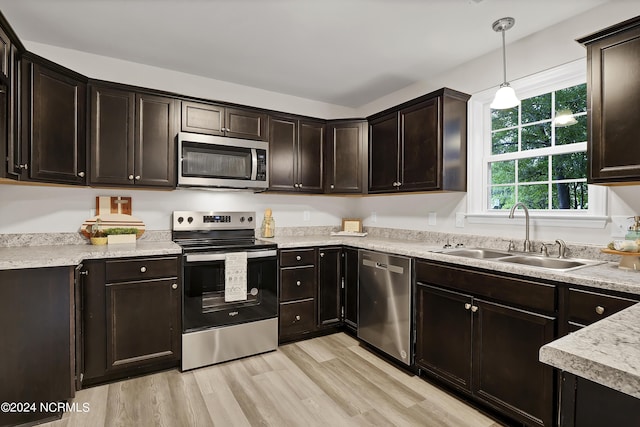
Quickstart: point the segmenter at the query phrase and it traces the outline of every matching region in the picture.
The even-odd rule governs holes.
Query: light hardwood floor
[[[74,400],[80,408],[85,403],[89,404],[89,412],[66,413],[60,420],[42,425],[53,427],[89,426],[272,426],[276,427],[293,426],[447,426],[500,427],[493,420],[423,380],[396,368],[359,345],[357,340],[342,333],[280,346],[277,351],[181,373],[173,370],[78,391]]]

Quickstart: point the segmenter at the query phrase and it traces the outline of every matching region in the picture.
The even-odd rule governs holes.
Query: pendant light
[[[505,32],[514,26],[515,22],[515,19],[511,17],[505,17],[496,21],[491,25],[494,31],[502,33],[503,63],[504,80],[496,94],[493,101],[489,106],[493,109],[508,109],[518,106],[520,102],[516,95],[514,90],[507,81],[506,74],[506,57],[505,36]]]

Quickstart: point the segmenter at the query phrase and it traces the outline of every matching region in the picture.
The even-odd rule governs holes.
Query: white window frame
[[[508,212],[487,209],[488,191],[488,159],[491,153],[491,123],[490,104],[498,88],[496,87],[474,94],[469,101],[468,168],[467,219],[468,223],[492,224],[506,224],[508,220]],[[568,225],[589,228],[604,228],[608,218],[607,200],[608,196],[607,188],[603,186],[589,185],[589,208],[584,210],[530,210],[530,215],[540,225],[564,227]],[[520,99],[524,99],[580,84],[586,82],[586,59],[581,59],[539,73],[510,82]]]

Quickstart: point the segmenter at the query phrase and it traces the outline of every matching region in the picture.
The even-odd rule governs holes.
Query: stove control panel
[[[207,230],[226,229],[254,229],[255,225],[254,220],[255,216],[255,212],[213,212],[209,211],[205,212],[193,211],[173,211],[172,231],[179,231]]]

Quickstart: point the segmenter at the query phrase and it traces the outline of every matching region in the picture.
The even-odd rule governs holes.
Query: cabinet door
[[[539,349],[554,339],[555,319],[550,317],[476,299],[474,304],[477,308],[474,324],[474,384],[473,388],[476,395],[493,405],[507,411],[519,420],[528,424],[551,426],[553,419],[554,383],[553,368],[540,362],[538,358]]]
[[[232,137],[257,140],[267,140],[267,114],[256,111],[234,108],[225,108],[225,136]]]
[[[38,181],[73,184],[86,184],[85,169],[86,164],[85,153],[86,138],[85,133],[85,115],[86,85],[71,77],[36,63],[32,63],[27,68],[27,75],[22,82],[28,97],[22,102],[30,106],[30,114],[23,114],[23,122],[27,123],[26,117],[31,117],[31,129],[25,129],[22,142],[28,141],[30,157],[29,178]]]
[[[10,55],[10,78],[7,84],[5,96],[7,102],[2,104],[6,109],[5,115],[1,116],[6,118],[5,127],[2,134],[6,139],[6,168],[2,176],[13,179],[18,179],[22,176],[23,169],[26,165],[26,157],[23,158],[23,154],[21,149],[20,128],[19,115],[20,117],[20,98],[19,85],[21,77],[21,64],[17,57],[17,48],[12,45]]]
[[[398,122],[397,113],[393,113],[370,122],[369,129],[369,168],[368,172],[369,180],[369,192],[383,192],[391,190],[397,190],[398,175],[399,155]]]
[[[185,132],[190,132],[214,135],[224,135],[224,107],[219,105],[182,101],[181,130]]]
[[[11,48],[12,44],[10,38],[2,28],[0,28],[0,72],[4,77],[8,79],[11,73],[11,63],[10,59],[11,53]]]
[[[333,124],[329,126],[326,155],[325,172],[327,183],[325,187],[325,193],[363,193],[362,178],[366,160],[363,152],[364,144],[365,122],[352,122],[346,123]]]
[[[292,118],[284,117],[271,116],[269,120],[269,146],[270,150],[269,155],[269,178],[270,176],[269,190],[293,191],[298,187],[294,187],[296,177],[296,155],[295,157],[297,135],[296,134],[296,120]]]
[[[308,121],[301,120],[299,123],[298,134],[298,143],[297,158],[298,190],[309,193],[319,193],[323,192],[323,160],[325,132],[326,127],[324,123],[320,122]]]
[[[400,139],[401,161],[400,184],[399,189],[409,191],[439,189],[441,172],[439,159],[441,158],[440,147],[440,136],[438,127],[439,107],[439,98],[435,98],[400,111]]]
[[[344,321],[346,325],[352,329],[357,331],[358,305],[358,251],[354,249],[346,248],[343,251],[343,266],[344,288],[344,299],[343,303],[344,309]]]
[[[471,391],[472,327],[471,296],[434,287],[419,282],[417,287],[416,318],[416,348],[415,361],[418,366],[454,385],[467,391]]]
[[[168,279],[110,284],[106,285],[107,327],[106,343],[107,347],[107,371],[111,371],[145,365],[168,360],[178,360],[180,347],[179,308],[181,291],[176,278]]]
[[[90,90],[91,95],[90,118],[90,166],[91,170],[90,184],[129,185],[133,183],[132,179],[134,172],[134,143],[135,121],[135,94],[129,91],[97,86],[92,86]]]
[[[591,123],[588,146],[589,164],[589,181],[594,183],[624,181],[640,181],[640,150],[638,150],[638,120],[640,116],[640,103],[636,102],[640,94],[640,26],[628,31],[617,33],[613,36],[604,38],[588,47],[591,61],[588,76],[589,93],[588,102],[588,119]]]
[[[92,379],[99,378],[105,375],[106,371],[106,328],[105,323],[106,311],[105,263],[101,260],[91,260],[83,262],[83,271],[87,273],[83,278],[80,291],[83,309],[82,318],[82,329],[83,333],[82,344],[83,384],[90,383]]]
[[[144,94],[138,94],[136,98],[137,110],[135,144],[135,165],[134,180],[137,185],[174,188],[176,184],[176,108],[177,101],[173,98]]]
[[[341,259],[341,248],[320,248],[318,252],[319,256],[318,265],[319,278],[318,283],[318,296],[317,300],[318,308],[318,326],[329,326],[337,324],[341,322],[342,300],[342,282]]]

